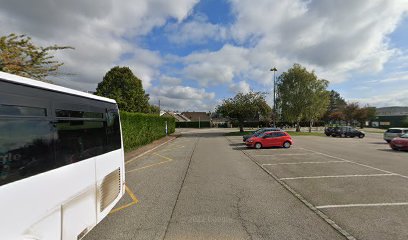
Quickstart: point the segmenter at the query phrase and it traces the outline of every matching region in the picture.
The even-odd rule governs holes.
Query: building
[[[191,121],[197,121],[206,122],[210,122],[211,120],[210,115],[205,112],[182,112],[184,113],[180,113],[185,116]]]
[[[169,111],[161,111],[160,116],[171,117],[175,118],[175,121],[178,122],[189,122],[190,120],[189,118],[180,113],[173,112]]]
[[[375,119],[371,122],[371,126],[374,127],[382,128],[401,127],[408,127],[408,107],[396,106],[394,106],[390,107],[376,108],[376,115]]]

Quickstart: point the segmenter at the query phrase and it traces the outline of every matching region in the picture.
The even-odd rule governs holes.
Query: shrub
[[[122,129],[124,146],[125,151],[129,151],[134,149],[140,146],[153,142],[153,141],[166,136],[165,127],[166,120],[168,127],[168,134],[174,133],[175,129],[175,119],[171,117],[161,117],[157,115],[137,113],[122,112],[120,113]]]

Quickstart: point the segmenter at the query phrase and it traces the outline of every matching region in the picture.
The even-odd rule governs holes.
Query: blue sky
[[[94,90],[107,71],[115,65],[128,66],[142,81],[154,105],[160,99],[163,107],[168,110],[191,111],[212,111],[223,98],[232,97],[238,92],[246,92],[250,90],[272,92],[272,74],[269,69],[274,66],[278,69],[278,75],[298,62],[310,70],[314,70],[319,77],[330,81],[329,89],[337,90],[348,101],[356,101],[363,105],[383,106],[408,105],[408,2],[404,0],[351,0],[337,1],[315,0],[260,0],[256,1],[248,0],[122,0],[119,4],[112,0],[100,0],[97,5],[77,0],[70,1],[56,0],[51,4],[46,0],[39,0],[29,4],[22,1],[0,0],[2,7],[0,11],[1,34],[18,33],[30,35],[40,46],[54,44],[74,46],[75,50],[57,53],[58,59],[65,63],[61,71],[72,74],[52,79],[58,84],[82,90]],[[272,105],[272,98],[269,94],[268,101]]]

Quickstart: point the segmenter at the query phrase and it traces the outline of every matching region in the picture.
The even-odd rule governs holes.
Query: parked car
[[[390,128],[385,132],[384,133],[384,140],[388,143],[390,143],[393,138],[399,137],[404,134],[407,133],[408,133],[408,128]]]
[[[279,128],[261,128],[251,134],[245,135],[243,137],[243,142],[245,142],[250,138],[254,136],[256,136],[265,132],[270,131],[283,131]]]
[[[356,137],[363,138],[365,137],[365,133],[354,128],[349,126],[342,126],[340,127],[335,127],[332,129],[331,136],[334,137]]]
[[[394,150],[408,150],[408,133],[404,134],[399,137],[393,138],[390,142],[390,147]]]
[[[327,136],[331,136],[335,129],[335,127],[326,127],[324,130],[324,132],[326,135]]]
[[[257,136],[254,136],[247,140],[246,143],[247,147],[250,147],[258,149],[262,148],[271,147],[277,147],[290,148],[290,147],[293,143],[293,141],[291,137],[288,133],[281,131],[268,131],[270,132],[265,132]]]

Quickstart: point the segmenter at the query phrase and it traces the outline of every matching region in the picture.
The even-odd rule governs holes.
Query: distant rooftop
[[[407,115],[408,117],[408,107],[404,106],[390,106],[392,107],[387,107],[377,108],[376,111],[376,115],[379,116],[402,116]]]

